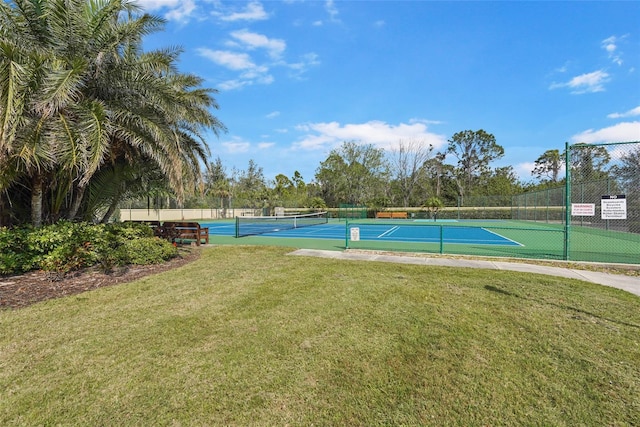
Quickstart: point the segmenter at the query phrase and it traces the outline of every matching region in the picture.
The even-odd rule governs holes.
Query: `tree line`
[[[228,174],[219,158],[207,165],[204,182],[206,195],[187,200],[185,207],[235,207],[272,208],[276,206],[317,208],[337,207],[341,204],[362,205],[377,209],[388,207],[418,207],[428,205],[427,201],[436,199],[446,206],[468,205],[473,206],[479,198],[489,199],[501,195],[508,204],[509,196],[547,188],[563,186],[565,181],[565,153],[558,150],[548,150],[539,156],[532,171],[532,181],[524,181],[518,177],[512,166],[494,167],[493,163],[504,155],[504,148],[496,142],[495,136],[483,130],[465,130],[454,134],[442,151],[436,151],[433,146],[419,140],[399,141],[395,149],[387,152],[370,144],[360,144],[355,141],[346,141],[331,151],[318,167],[313,178],[307,183],[297,170],[291,178],[279,173],[272,182],[265,180],[262,169],[254,160],[250,160],[247,170],[234,169]],[[604,146],[585,146],[571,152],[572,175],[575,182],[595,181],[614,176],[638,183],[638,160],[640,148],[622,157],[621,166],[610,167],[611,155]]]

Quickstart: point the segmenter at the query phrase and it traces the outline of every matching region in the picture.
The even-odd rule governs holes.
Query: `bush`
[[[26,272],[34,268],[34,257],[32,253],[26,249],[27,243],[26,243],[30,230],[26,229],[9,229],[3,226],[0,230],[0,275],[3,275]]]
[[[103,231],[98,227],[85,223],[74,223],[66,221],[62,221],[55,224],[43,227],[34,231],[30,236],[30,246],[35,253],[41,269],[61,273],[65,273],[96,264],[97,257],[93,243],[99,238]]]
[[[102,226],[104,231],[100,238],[96,243],[96,252],[98,256],[98,262],[105,271],[109,271],[115,266],[120,266],[133,263],[142,265],[153,263],[159,263],[168,258],[157,258],[154,254],[155,252],[148,254],[134,254],[129,247],[131,243],[139,240],[154,239],[154,234],[152,229],[145,224],[128,222],[130,223],[115,223]],[[132,259],[144,258],[149,257],[150,262],[132,262]],[[170,246],[169,242],[165,242]]]
[[[30,227],[12,229],[0,228],[0,275],[19,274],[38,268],[62,274],[75,270],[98,264],[106,271],[117,265],[134,264],[151,264],[160,263],[177,255],[177,249],[168,242],[153,237],[153,230],[146,225],[136,223],[102,224],[98,225],[60,221],[60,222],[35,229]]]
[[[167,241],[156,237],[145,237],[126,241],[120,250],[126,254],[123,257],[126,257],[129,264],[144,265],[161,263],[176,256],[178,252],[176,247]]]

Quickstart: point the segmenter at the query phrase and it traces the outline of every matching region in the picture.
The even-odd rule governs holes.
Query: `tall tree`
[[[466,130],[456,133],[448,142],[447,153],[452,155],[458,160],[455,168],[459,194],[463,199],[465,195],[471,195],[476,180],[480,175],[488,170],[491,162],[504,156],[504,148],[497,144],[495,137],[481,129],[477,131]]]
[[[565,155],[556,149],[546,151],[536,159],[534,168],[532,171],[532,175],[544,181],[548,181],[551,183],[557,183],[559,180],[560,173],[565,164]]]
[[[253,159],[249,159],[247,170],[239,171],[238,173],[236,185],[236,196],[244,199],[249,206],[255,208],[264,207],[264,202],[269,199],[268,189],[264,175],[263,168],[258,165]]]
[[[490,205],[492,204],[509,205],[512,195],[522,192],[522,185],[519,181],[518,177],[512,166],[506,166],[504,167],[498,167],[484,174],[481,179],[482,184],[476,194],[490,197],[485,203]]]
[[[635,148],[628,151],[620,157],[620,164],[615,169],[615,174],[622,182],[624,191],[636,198],[636,201],[640,196],[640,143],[635,145]]]
[[[334,149],[329,154],[327,158],[321,162],[315,174],[316,188],[319,192],[318,196],[322,198],[328,205],[336,207],[341,203],[347,203],[349,198],[348,183],[348,164],[338,151]]]
[[[597,146],[586,144],[577,144],[572,146],[571,151],[571,172],[572,180],[576,182],[582,182],[599,180],[608,177],[606,168],[610,161],[611,157],[605,146]]]
[[[300,172],[296,170],[291,178],[292,182],[295,187],[295,207],[308,206],[309,204],[308,199],[309,201],[308,187],[304,180],[304,179]]]
[[[391,173],[401,195],[403,207],[408,207],[411,200],[415,198],[420,190],[424,193],[424,187],[421,188],[421,183],[424,183],[427,170],[425,166],[432,157],[434,146],[423,141],[417,140],[401,141],[398,144],[398,148],[392,151],[390,163],[391,165]],[[423,200],[426,194],[421,194]]]
[[[316,172],[316,180],[323,190],[323,198],[329,206],[336,206],[341,203],[360,204],[372,203],[383,194],[387,185],[389,173],[388,166],[384,156],[384,150],[375,148],[372,144],[359,144],[353,141],[343,142],[339,148],[332,150],[326,160],[322,162]]]
[[[285,202],[291,200],[295,193],[295,186],[293,182],[290,178],[283,174],[279,174],[275,176],[273,192],[274,201],[279,207]]]
[[[230,180],[219,156],[217,157],[214,162],[208,162],[206,165],[204,181],[205,179],[205,194],[212,197],[219,198],[221,207],[224,208],[229,207],[231,195],[231,185]]]

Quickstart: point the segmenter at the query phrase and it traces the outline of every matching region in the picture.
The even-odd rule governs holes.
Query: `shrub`
[[[167,241],[156,237],[145,237],[126,241],[120,250],[124,252],[127,259],[128,263],[137,265],[158,264],[177,256],[178,252],[176,247]]]
[[[34,268],[35,261],[34,254],[26,249],[27,243],[26,243],[30,230],[26,229],[9,229],[3,226],[0,230],[0,275],[3,275],[26,272]]]
[[[107,271],[117,265],[160,263],[177,255],[177,249],[168,242],[153,237],[153,230],[145,224],[125,223],[92,225],[87,223],[75,223],[67,221],[61,221],[54,224],[36,228],[29,227],[12,229],[0,228],[0,275],[18,274],[39,268],[48,271],[64,274],[74,270],[98,264]]]
[[[104,225],[106,232],[115,236],[121,239],[121,241],[126,241],[139,238],[148,237],[153,237],[154,235],[153,230],[148,225],[141,223],[125,222],[123,223],[113,223]]]
[[[131,255],[128,246],[131,242],[141,239],[153,238],[153,231],[148,225],[137,223],[113,223],[106,225],[101,225],[103,231],[95,243],[95,249],[97,256],[97,261],[104,271],[109,271],[115,266],[121,266],[131,263]]]
[[[97,258],[92,242],[99,239],[102,229],[86,223],[75,223],[62,221],[55,224],[43,227],[32,233],[31,245],[38,255],[41,270],[65,273],[96,264]]]

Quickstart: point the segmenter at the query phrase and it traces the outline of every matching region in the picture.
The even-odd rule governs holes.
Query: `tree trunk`
[[[32,179],[31,209],[31,222],[34,227],[40,227],[42,224],[43,214],[42,210],[43,194],[43,178],[41,172],[36,172]]]
[[[78,212],[86,190],[86,185],[84,186],[78,186],[75,193],[73,201],[67,215],[67,220],[74,220],[76,217]]]
[[[110,205],[107,211],[100,221],[100,223],[107,223],[116,210],[118,205],[118,200],[114,200]]]
[[[6,206],[4,194],[4,191],[0,196],[0,227],[3,227],[11,225],[9,223]]]

